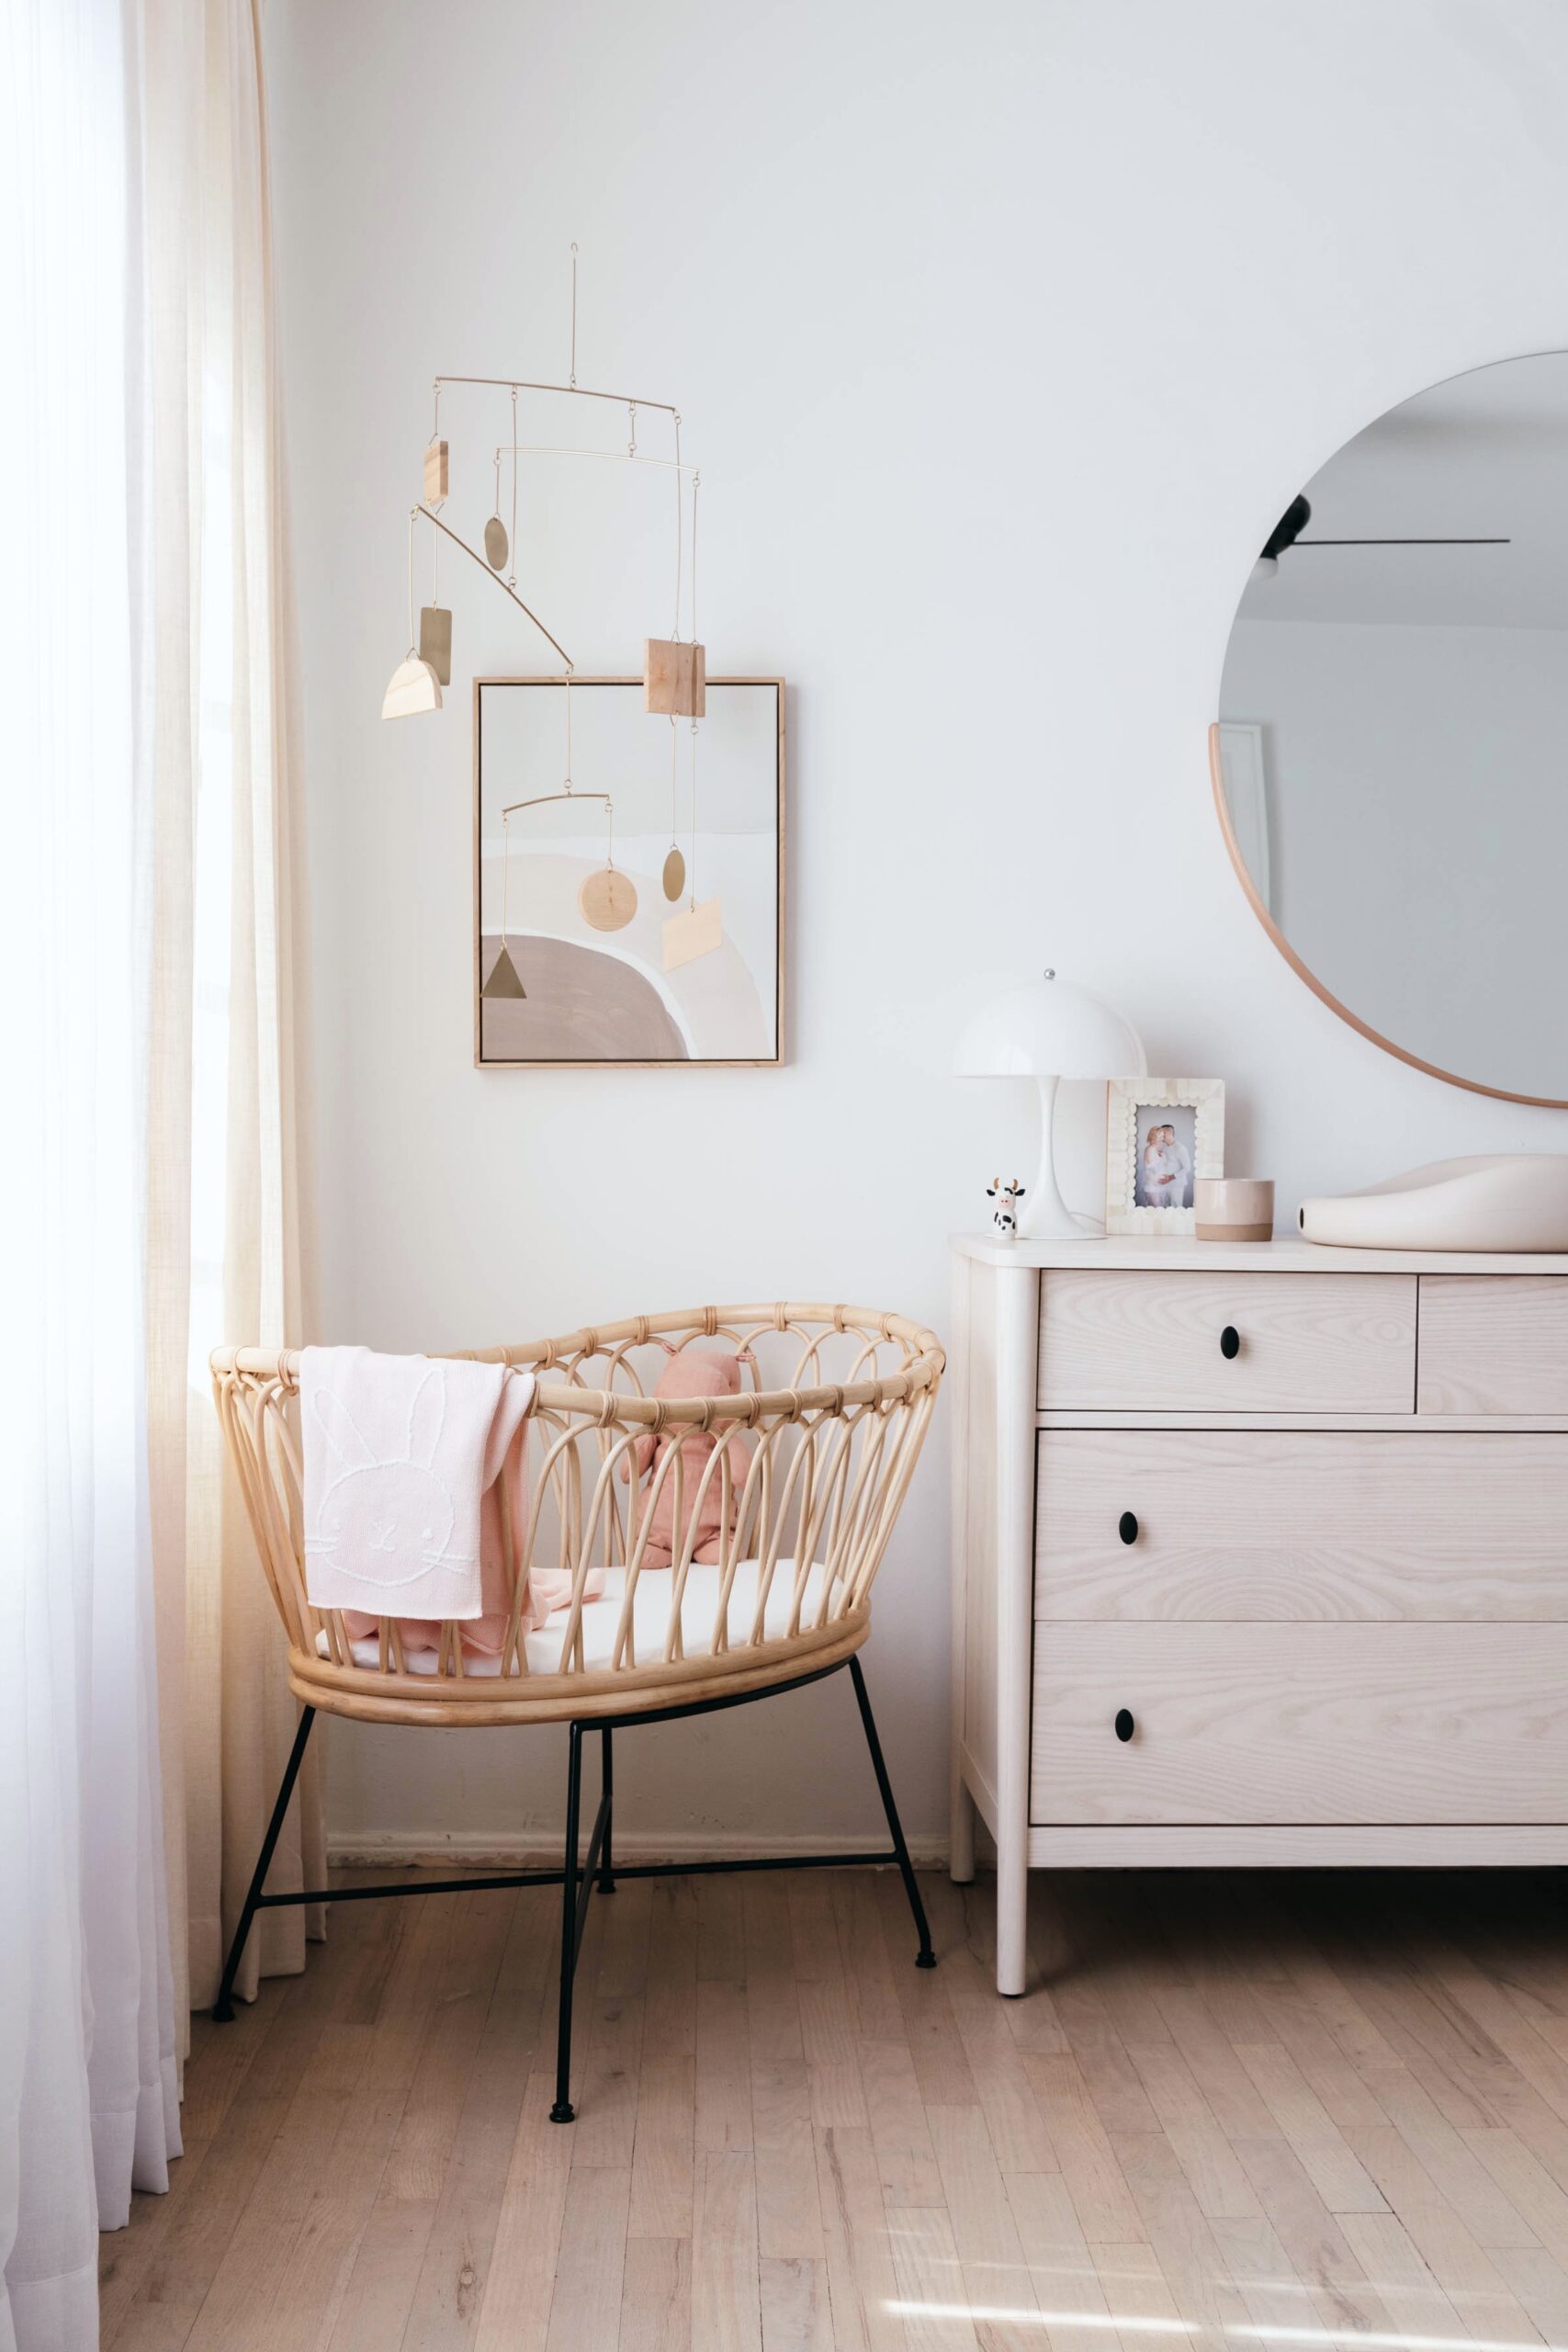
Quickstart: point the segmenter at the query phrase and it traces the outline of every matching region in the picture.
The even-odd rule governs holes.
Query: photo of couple
[[[1138,1107],[1135,1117],[1136,1148],[1134,1205],[1150,1209],[1191,1209],[1193,1203],[1195,1112],[1191,1107],[1179,1106]]]

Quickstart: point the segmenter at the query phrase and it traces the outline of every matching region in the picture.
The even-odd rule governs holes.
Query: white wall
[[[986,990],[1046,962],[1111,995],[1144,1029],[1153,1068],[1227,1079],[1231,1167],[1277,1174],[1284,1202],[1449,1151],[1568,1145],[1568,1122],[1450,1091],[1375,1053],[1292,978],[1233,880],[1210,804],[1204,747],[1235,602],[1280,505],[1348,435],[1416,387],[1505,353],[1568,343],[1568,15],[1549,0],[1127,0],[935,7],[926,0],[799,0],[786,11],[703,0],[578,8],[473,0],[438,11],[362,0],[271,0],[270,49],[285,386],[303,671],[303,794],[311,891],[315,1336],[400,1348],[496,1340],[647,1307],[744,1294],[860,1296],[946,1323],[946,1232],[979,1222],[988,1174],[1030,1164],[1027,1095],[944,1075],[959,1021]],[[477,1073],[470,1068],[468,672],[537,666],[478,575],[456,591],[458,676],[441,718],[382,726],[379,695],[403,645],[403,535],[436,371],[555,373],[564,358],[563,267],[573,237],[584,254],[581,376],[679,401],[704,471],[704,604],[710,671],[780,670],[792,681],[789,1067],[758,1073]],[[831,1834],[873,1819],[846,1691],[834,1682],[757,1713],[640,1734],[625,1807],[649,1830]],[[458,1825],[496,1838],[559,1815],[559,1753],[553,1735],[371,1735],[337,1736],[332,1804],[339,1836]],[[937,1442],[884,1573],[868,1670],[912,1829],[942,1828],[947,1658],[945,1466]],[[649,621],[642,582],[564,533],[538,572],[580,665],[629,666]]]

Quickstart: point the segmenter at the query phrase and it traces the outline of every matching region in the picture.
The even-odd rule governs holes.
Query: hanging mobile
[[[494,459],[495,481],[495,511],[484,526],[483,542],[487,560],[493,571],[502,571],[507,563],[510,544],[505,526],[500,515],[500,492],[501,450],[498,446]]]
[[[694,894],[696,847],[696,721],[691,723],[691,753],[692,854],[687,910],[671,915],[661,925],[662,965],[668,972],[712,953],[723,944],[724,937],[720,898],[716,895],[698,903]]]
[[[578,904],[584,920],[597,931],[611,932],[622,929],[633,920],[637,909],[637,893],[629,877],[615,867],[613,860],[613,805],[607,796],[594,796],[605,798],[607,832],[605,866],[586,877],[579,890]]]
[[[449,495],[449,444],[439,435],[439,417],[440,382],[438,378],[434,385],[432,436],[424,450],[423,461],[423,503],[430,507],[438,508]]]
[[[675,459],[673,470],[676,494],[676,560],[673,634],[670,639],[647,639],[644,645],[644,711],[652,714],[697,718],[705,716],[705,647],[695,639],[694,541],[694,537],[693,641],[682,641],[679,636],[682,563],[682,468],[681,464],[680,416],[677,411],[672,417]],[[694,535],[696,515],[694,492]]]
[[[578,794],[568,792],[540,796],[512,805],[502,811],[503,823],[513,815],[536,807],[574,800],[602,799],[605,802],[607,827],[606,865],[587,876],[579,889],[578,905],[583,919],[594,929],[609,933],[624,928],[637,914],[638,900],[634,883],[613,864],[613,816],[609,795],[592,792]],[[487,985],[484,994],[497,993]]]
[[[510,809],[502,812],[503,844],[502,895],[500,951],[481,986],[481,997],[492,1001],[501,1000],[522,1001],[526,999],[526,992],[510,951],[508,942],[508,897],[510,865],[509,826]]]
[[[432,531],[432,605],[420,609],[419,652],[421,660],[428,665],[441,686],[449,685],[451,680],[452,610],[440,606],[438,580],[439,537]]]
[[[685,860],[678,845],[677,771],[677,730],[675,718],[671,718],[671,842],[662,867],[662,887],[665,899],[671,903],[678,901],[684,887],[686,869]]]
[[[670,916],[661,925],[662,963],[668,972],[717,950],[724,943],[721,900],[716,894],[699,903],[694,891],[697,846],[697,752],[699,708],[690,716],[690,833],[691,854],[689,870],[674,850],[671,857],[682,865],[681,878],[688,891],[686,910]],[[692,492],[691,619],[694,649],[697,655],[700,680],[702,647],[696,639],[697,497],[701,474],[694,474]],[[666,860],[666,876],[671,873],[671,859]]]
[[[433,666],[419,650],[414,630],[413,585],[413,529],[419,508],[410,511],[408,529],[408,605],[410,640],[407,655],[394,672],[386,690],[382,708],[382,719],[391,719],[442,708],[441,684]]]

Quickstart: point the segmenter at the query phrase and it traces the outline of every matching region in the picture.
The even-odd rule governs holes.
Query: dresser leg
[[[1026,1859],[998,1850],[997,1878],[997,1951],[996,1979],[998,1993],[1010,1997],[1023,1995],[1027,1986],[1027,1921],[1028,1870]]]
[[[950,1878],[953,1883],[963,1884],[972,1883],[975,1873],[975,1830],[976,1810],[973,1799],[960,1771],[955,1767],[952,1774],[950,1806]]]

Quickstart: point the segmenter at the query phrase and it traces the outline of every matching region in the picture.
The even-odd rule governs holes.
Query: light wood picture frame
[[[1191,1236],[1195,1230],[1194,1187],[1198,1180],[1224,1176],[1224,1084],[1217,1080],[1146,1077],[1109,1081],[1107,1102],[1106,1226],[1107,1235]],[[1161,1208],[1155,1203],[1167,1193],[1179,1204]]]
[[[560,674],[474,680],[473,984],[477,1068],[593,1068],[776,1067],[784,1061],[785,877],[785,683],[779,677],[707,678],[705,716],[695,723],[695,797],[693,793],[693,722],[646,714],[642,677],[573,677],[568,738],[565,682]],[[613,867],[617,888],[606,921],[604,877]],[[622,912],[626,880],[636,895],[629,917]],[[682,886],[671,900],[666,886],[678,873]]]

